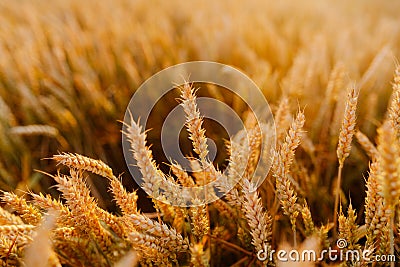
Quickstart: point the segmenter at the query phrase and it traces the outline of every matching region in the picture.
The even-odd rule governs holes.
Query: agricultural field
[[[0,0],[0,261],[2,266],[275,266],[399,266],[400,248],[400,1],[388,0],[216,1],[66,0]],[[266,100],[274,119],[261,123],[241,97],[218,86],[190,82],[190,76],[182,76],[182,82],[158,100],[146,124],[130,113],[141,106],[128,106],[130,100],[143,83],[160,71],[175,65],[193,61],[218,62],[234,68],[251,78]],[[177,137],[183,153],[191,164],[188,170],[165,154],[161,139],[163,123],[176,107],[182,107],[183,123]],[[212,98],[232,108],[247,130],[230,137],[224,127],[207,117],[200,100],[205,97]],[[200,191],[214,200],[204,202],[198,194],[184,205],[176,205],[176,201],[188,196],[176,192],[177,187],[204,188],[210,183],[216,184],[216,191]],[[137,183],[130,171],[133,165],[144,183]],[[151,88],[149,95],[155,94],[158,88]],[[264,182],[254,183],[254,177]]]

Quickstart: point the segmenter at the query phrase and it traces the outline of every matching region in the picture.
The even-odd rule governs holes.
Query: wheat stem
[[[334,239],[336,239],[337,235],[337,224],[338,208],[340,200],[340,196],[341,184],[342,176],[343,164],[339,164],[338,171],[338,175],[336,189],[335,195],[334,214],[333,218],[334,222]]]
[[[249,258],[250,257],[246,256],[242,258],[230,266],[231,267],[243,266],[241,265],[249,259]]]
[[[239,246],[227,241],[220,238],[209,235],[209,237],[216,240],[216,241],[225,245],[241,252],[249,256],[253,256],[255,255],[251,252],[247,250],[246,250]]]

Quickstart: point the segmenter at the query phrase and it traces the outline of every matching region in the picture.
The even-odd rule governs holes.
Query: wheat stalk
[[[337,218],[337,214],[339,203],[340,192],[342,176],[342,171],[345,159],[350,155],[352,138],[355,132],[356,120],[356,113],[358,97],[358,93],[354,85],[350,90],[347,97],[345,110],[341,128],[339,135],[339,140],[338,145],[336,150],[339,163],[338,171],[338,175],[335,195],[334,212],[333,219],[334,217],[334,234],[336,235]]]
[[[378,131],[378,149],[380,157],[378,161],[380,173],[379,174],[379,182],[383,196],[385,205],[390,213],[389,235],[390,253],[394,256],[394,236],[393,229],[395,226],[395,209],[398,204],[400,195],[400,187],[399,172],[398,170],[400,150],[396,134],[396,130],[391,122],[385,121]],[[392,266],[394,266],[393,262]]]
[[[296,117],[292,123],[287,135],[278,152],[275,151],[273,169],[274,176],[276,179],[276,195],[280,203],[285,214],[290,217],[293,232],[296,233],[296,219],[299,213],[298,203],[296,205],[297,195],[293,188],[289,178],[290,167],[294,159],[295,151],[300,144],[301,138],[301,132],[305,121],[304,112],[299,111]]]

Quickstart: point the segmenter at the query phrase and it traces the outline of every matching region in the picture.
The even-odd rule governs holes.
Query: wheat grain
[[[362,248],[356,243],[358,242],[358,238],[356,234],[357,232],[358,225],[356,224],[357,216],[354,209],[353,210],[352,205],[350,202],[350,204],[347,211],[347,217],[345,217],[345,221],[343,226],[342,227],[342,231],[339,231],[339,237],[344,238],[348,241],[348,245],[347,245],[346,249],[352,250],[356,250]],[[341,228],[340,226],[340,222],[341,220],[339,218],[339,229]]]
[[[158,255],[156,256],[161,256],[165,258],[172,257],[170,258],[175,258],[174,255],[173,251],[169,251],[168,249],[163,246],[166,244],[162,244],[162,242],[156,237],[148,235],[137,233],[139,232],[133,232],[129,234],[129,238],[135,247],[145,247],[144,252],[148,249],[153,249],[157,251]]]
[[[3,235],[8,236],[8,238],[13,239],[11,238],[16,237],[17,234],[31,235],[33,232],[36,226],[25,224],[21,225],[1,225],[0,228],[0,233]]]
[[[14,239],[11,239],[2,235],[0,235],[0,256],[2,260],[1,259],[0,264],[3,266],[16,266],[20,263],[20,259],[22,255],[22,249],[18,247],[15,243],[16,243]]]
[[[248,139],[248,144],[249,148],[248,149],[250,152],[247,159],[247,163],[246,172],[244,173],[244,177],[248,177],[250,178],[254,173],[256,168],[259,161],[258,161],[261,151],[261,146],[263,141],[262,138],[262,133],[260,128],[258,124],[256,126],[252,128],[249,130],[247,135],[249,140]],[[244,146],[242,143],[242,147]]]
[[[329,248],[328,232],[332,225],[330,193],[337,163],[341,166],[350,153],[348,136],[341,130],[343,147],[335,156],[339,129],[346,102],[343,86],[348,76],[358,80],[359,88],[365,89],[360,98],[358,126],[373,141],[375,127],[381,125],[382,111],[387,99],[387,87],[392,65],[387,63],[389,54],[398,57],[399,27],[396,11],[400,5],[395,1],[369,0],[367,17],[360,3],[327,3],[318,1],[283,3],[204,1],[193,10],[193,4],[174,0],[168,2],[156,1],[157,9],[143,1],[97,1],[95,10],[92,1],[35,1],[0,2],[0,165],[0,187],[9,191],[31,189],[39,194],[31,194],[32,202],[5,205],[0,212],[0,224],[36,226],[44,211],[54,208],[61,214],[51,235],[53,246],[62,264],[68,266],[112,266],[127,252],[137,249],[140,266],[210,266],[233,264],[237,266],[261,265],[256,259],[251,232],[256,233],[248,224],[244,206],[253,209],[251,218],[259,216],[254,210],[271,211],[274,221],[273,237],[268,248],[279,248],[293,227],[300,229],[294,236],[309,243],[304,235],[315,233],[322,248]],[[43,135],[57,139],[62,150],[75,151],[98,158],[111,158],[116,165],[124,162],[119,156],[119,130],[115,120],[120,117],[134,89],[155,72],[177,63],[206,58],[242,69],[259,85],[269,102],[279,100],[276,114],[278,151],[273,161],[273,169],[284,174],[281,178],[268,176],[255,193],[242,190],[250,180],[263,179],[257,176],[260,169],[267,170],[272,160],[269,148],[259,156],[255,139],[245,134],[232,142],[229,162],[214,167],[207,157],[207,142],[204,130],[204,121],[196,104],[195,91],[190,83],[185,84],[191,103],[187,102],[187,109],[194,119],[186,125],[193,130],[193,148],[199,152],[198,171],[190,174],[170,167],[182,187],[201,186],[222,177],[218,190],[227,197],[210,204],[209,222],[210,232],[200,241],[190,229],[192,221],[186,208],[172,207],[165,199],[182,198],[176,192],[161,194],[165,190],[176,190],[177,183],[161,172],[150,154],[149,144],[140,147],[145,186],[153,196],[151,200],[161,213],[153,228],[166,227],[173,232],[175,228],[187,243],[188,249],[177,252],[173,241],[171,247],[161,245],[174,239],[172,234],[166,238],[152,232],[133,223],[128,217],[140,215],[138,203],[136,192],[129,192],[112,172],[82,159],[69,168],[107,176],[108,181],[95,180],[109,185],[112,197],[122,214],[114,214],[99,207],[115,208],[108,201],[104,184],[89,189],[83,176],[56,174],[64,202],[38,193],[46,191],[50,182],[29,170],[46,168],[53,174],[53,168],[38,158],[55,153],[57,144],[45,138],[28,140],[24,135]],[[356,137],[373,161],[368,179],[365,209],[365,224],[356,229],[355,214],[352,208],[340,216],[341,231],[350,245],[364,245],[364,239],[356,240],[365,228],[367,237],[364,249],[373,246],[377,254],[392,254],[400,243],[393,226],[399,224],[398,186],[394,178],[391,185],[386,179],[399,175],[399,154],[389,160],[389,146],[396,150],[399,141],[380,130],[376,149],[369,140]],[[290,112],[296,102],[308,107],[307,120],[313,124],[296,159],[289,153],[289,162],[279,153],[291,121]],[[0,266],[20,266],[28,244],[32,242],[31,236],[19,234],[17,239],[0,235]],[[346,169],[346,188],[355,203],[362,203],[362,189],[359,172],[366,169],[366,159],[355,153]],[[252,129],[256,124],[254,114],[240,98],[214,86],[207,93],[228,104],[241,116],[247,111],[246,129]],[[392,99],[386,115],[398,140],[399,109],[399,66],[395,68]],[[152,113],[150,125],[162,125],[163,114],[171,109],[170,101],[160,100]],[[309,262],[281,263],[275,258],[269,265],[313,265]],[[136,245],[128,236],[132,231],[145,246]],[[250,91],[233,81],[232,88],[239,88],[240,95]],[[283,204],[291,223],[277,211]],[[301,212],[305,228],[296,222],[297,212]],[[225,69],[214,76],[227,82]],[[342,265],[363,266],[366,262],[354,263],[343,261]],[[198,209],[199,218],[204,220],[204,206]],[[109,247],[102,240],[102,235],[109,237]],[[142,142],[139,131],[132,139]],[[320,249],[304,246],[295,247],[299,251],[305,248]],[[340,190],[340,183],[335,193],[345,195]],[[219,172],[227,166],[226,175]],[[16,197],[9,197],[9,202],[15,202]],[[273,129],[269,128],[265,131],[268,136]],[[147,91],[152,95],[158,88]],[[257,185],[251,181],[252,190]]]
[[[10,224],[13,225],[18,225],[23,224],[23,222],[21,218],[15,215],[14,215],[6,210],[0,207],[0,225]]]
[[[134,214],[127,217],[123,219],[129,224],[127,225],[131,224],[138,229],[142,231],[152,235],[157,236],[161,239],[164,244],[168,244],[168,248],[175,251],[186,251],[188,248],[188,241],[181,236],[181,235],[177,233],[175,229],[169,229],[165,224],[156,222],[142,215],[138,214]]]
[[[282,160],[281,165],[278,164],[274,166],[274,171],[276,172],[276,176],[281,177],[285,177],[289,173],[291,165],[294,159],[295,150],[299,146],[301,139],[301,134],[302,128],[305,122],[304,112],[299,111],[295,119],[292,123],[290,129],[289,129],[284,142],[281,146],[279,150],[278,155]]]
[[[178,233],[182,234],[182,232],[184,229],[185,220],[187,216],[187,212],[186,209],[179,207],[175,207],[175,216],[173,220],[172,225],[178,232]]]
[[[227,171],[226,170],[227,175],[221,176],[217,185],[218,189],[222,191],[225,195],[230,205],[238,207],[241,207],[243,202],[243,197],[241,194],[240,185],[243,180],[246,179],[246,171],[250,154],[247,137],[249,137],[245,135],[241,135],[239,132],[236,137],[231,140],[227,146],[229,154],[229,163]]]
[[[168,222],[172,222],[174,217],[175,217],[175,211],[174,207],[169,205],[164,202],[156,200],[153,199],[153,205],[157,212],[163,217],[163,221]]]

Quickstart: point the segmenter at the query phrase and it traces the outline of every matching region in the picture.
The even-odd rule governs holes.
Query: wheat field
[[[398,266],[400,251],[400,38],[400,2],[391,0],[283,1],[205,1],[61,0],[1,0],[0,5],[0,192],[0,261],[3,266],[381,266]],[[154,116],[146,129],[137,121],[131,121],[124,132],[145,184],[137,185],[131,177],[125,162],[121,142],[122,121],[130,98],[143,82],[159,71],[176,64],[196,60],[220,62],[237,68],[250,77],[262,91],[273,112],[275,125],[261,125],[276,133],[274,149],[263,156],[259,143],[268,139],[254,123],[242,105],[221,91],[201,88],[189,83],[175,89],[175,95],[157,105],[157,114],[167,114],[175,105],[181,105],[186,113],[186,133],[182,142],[186,155],[197,158],[204,172],[186,172],[177,164],[165,164],[157,127],[166,116]],[[158,180],[188,187],[196,187],[218,179],[222,181],[218,188],[226,195],[210,204],[193,199],[195,207],[177,207],[148,196],[140,187],[151,192]],[[210,96],[229,104],[250,128],[248,145],[240,139],[227,141],[225,132],[203,118],[196,101],[196,96]],[[312,261],[280,260],[277,255],[261,259],[259,251],[297,251],[314,250],[317,254],[333,247],[340,253],[371,250],[372,255],[394,256],[391,261],[324,258]],[[266,156],[272,166],[263,183],[258,188],[250,181],[257,159]],[[207,137],[211,137],[219,149],[215,161],[208,161]],[[235,177],[235,169],[245,168],[243,176]],[[238,180],[231,190],[229,178]],[[345,242],[345,247],[339,247],[338,240]],[[228,175],[221,173],[226,167]]]

